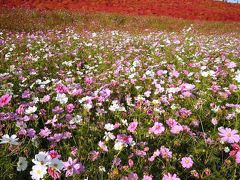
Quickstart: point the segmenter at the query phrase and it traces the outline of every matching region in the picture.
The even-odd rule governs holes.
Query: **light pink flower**
[[[239,164],[240,164],[240,152],[239,150],[236,154],[236,163]]]
[[[99,141],[98,145],[104,152],[108,152],[108,148],[105,144],[104,142],[100,141]]]
[[[165,173],[162,179],[163,180],[180,180],[180,178],[175,174],[171,175],[173,174],[168,173],[166,175]]]
[[[0,107],[2,107],[8,104],[10,101],[12,97],[12,95],[8,94],[6,94],[0,97]]]
[[[181,164],[183,168],[187,168],[187,169],[192,167],[193,165],[193,161],[191,157],[183,157],[181,160]]]
[[[48,95],[46,95],[42,98],[42,102],[46,103],[47,102],[50,100],[50,96]]]
[[[143,176],[143,180],[152,180],[152,175],[149,176],[145,175]]]
[[[183,131],[183,127],[180,125],[175,125],[171,128],[170,132],[174,134],[178,134]]]
[[[133,132],[135,131],[138,125],[138,122],[131,122],[128,127],[128,131]]]
[[[221,141],[231,143],[238,143],[240,139],[240,135],[239,137],[238,132],[237,130],[233,130],[229,128],[219,127],[218,129],[219,133],[218,133],[221,139]]]
[[[149,128],[149,133],[154,133],[152,134],[158,135],[164,132],[165,129],[162,123],[156,122],[155,122],[153,127]]]
[[[161,146],[160,151],[161,156],[164,158],[172,158],[172,152],[169,150],[170,149],[163,146]]]
[[[177,121],[174,119],[170,118],[166,120],[166,122],[169,127],[173,127],[173,126],[177,125]]]

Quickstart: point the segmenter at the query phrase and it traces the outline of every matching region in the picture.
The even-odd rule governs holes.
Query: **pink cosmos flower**
[[[43,128],[45,129],[41,129],[39,134],[40,136],[45,138],[49,136],[51,134],[51,130],[46,127]]]
[[[143,180],[152,180],[152,175],[149,176],[145,175],[143,176]]]
[[[236,163],[239,164],[240,164],[240,152],[239,150],[236,154]]]
[[[59,179],[60,177],[60,172],[58,172],[55,168],[51,167],[48,167],[48,174],[54,179]]]
[[[211,88],[212,91],[216,93],[217,92],[221,89],[221,86],[216,85],[212,85]]]
[[[238,132],[237,130],[233,130],[229,128],[219,127],[218,129],[219,133],[218,133],[221,139],[221,141],[231,143],[238,143],[240,140],[240,135],[239,137]]]
[[[74,105],[72,104],[68,104],[66,108],[68,113],[72,113],[74,109]]]
[[[132,159],[129,159],[128,162],[129,167],[133,167],[134,165],[134,163]]]
[[[180,180],[180,178],[175,174],[171,175],[173,174],[168,173],[166,175],[165,173],[162,179],[163,180]]]
[[[117,135],[117,140],[123,143],[130,144],[133,140],[132,136],[129,135],[129,136],[125,134],[121,134]]]
[[[108,148],[105,144],[104,142],[100,141],[99,141],[98,145],[104,152],[108,152]]]
[[[235,156],[238,151],[240,151],[240,146],[237,144],[232,144],[233,151],[232,149],[229,154],[231,156]]]
[[[89,158],[91,161],[95,161],[96,160],[100,157],[100,153],[97,151],[91,151],[89,154]]]
[[[8,94],[6,94],[0,97],[0,107],[2,107],[8,104],[10,101],[12,97],[12,95]]]
[[[149,128],[149,133],[154,133],[152,134],[158,135],[162,133],[162,131],[163,133],[165,129],[162,123],[156,122],[155,122],[153,127]]]
[[[68,89],[65,85],[61,84],[57,84],[56,87],[56,89],[55,89],[57,93],[64,93],[68,92]]]
[[[91,85],[93,83],[93,79],[90,77],[85,77],[85,82],[87,85]]]
[[[235,91],[236,91],[238,87],[234,84],[230,84],[229,86],[229,90],[234,92]]]
[[[183,168],[187,168],[187,169],[192,167],[193,165],[193,161],[191,157],[183,157],[181,160],[181,164]]]
[[[51,152],[50,150],[48,154],[51,156],[52,159],[56,158],[60,158],[62,156],[55,150],[51,150]]]
[[[166,120],[166,122],[169,127],[173,127],[173,126],[177,125],[177,121],[174,119],[170,118]]]
[[[138,125],[138,122],[131,122],[129,125],[127,130],[131,132],[134,132],[136,129]]]
[[[20,115],[23,115],[25,111],[25,105],[21,104],[16,110],[16,113]]]
[[[48,95],[46,95],[42,98],[42,102],[46,103],[47,102],[50,100],[50,96]]]
[[[178,134],[183,131],[183,127],[180,125],[175,125],[171,128],[170,132],[174,134]]]
[[[172,158],[172,152],[169,150],[170,149],[163,146],[161,146],[160,149],[160,155],[164,158]]]
[[[80,163],[77,163],[77,159],[73,160],[71,159],[73,158],[69,157],[67,162],[64,162],[64,167],[66,171],[65,177],[66,175],[66,177],[71,176],[74,174],[79,174],[85,170],[85,167],[81,164],[83,163],[78,162]]]
[[[183,118],[189,117],[192,113],[191,110],[187,110],[186,108],[181,108],[179,111],[179,115]]]

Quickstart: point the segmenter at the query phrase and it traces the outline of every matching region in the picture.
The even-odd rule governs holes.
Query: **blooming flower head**
[[[166,175],[165,173],[162,179],[163,180],[180,180],[180,179],[176,174],[172,174],[168,173]]]
[[[231,156],[235,156],[238,151],[240,151],[240,146],[237,144],[232,144],[233,151],[232,149],[229,154]]]
[[[36,165],[40,165],[44,166],[49,164],[51,159],[51,156],[46,152],[39,152],[39,153],[35,155],[35,159],[32,160],[32,162]]]
[[[181,160],[181,164],[183,168],[187,168],[187,169],[192,167],[193,165],[193,161],[191,157],[183,157]]]
[[[44,176],[47,172],[47,167],[45,166],[39,165],[35,165],[32,167],[32,171],[30,172],[32,179],[36,180],[40,180],[40,179],[44,178]]]
[[[129,125],[127,130],[131,132],[134,132],[136,129],[138,125],[138,122],[131,122]]]
[[[63,168],[64,166],[63,162],[57,158],[53,158],[55,159],[51,159],[49,163],[49,167],[51,167],[60,172]]]
[[[18,137],[14,134],[15,135],[11,135],[11,137],[7,134],[5,134],[4,136],[3,134],[0,144],[4,144],[8,143],[13,145],[17,145],[20,143],[17,142],[19,138],[16,138]]]
[[[48,174],[54,179],[59,179],[60,177],[60,172],[56,170],[56,169],[52,167],[48,167],[47,171],[48,169]]]
[[[240,164],[240,152],[239,150],[236,154],[236,163],[239,164]]]
[[[240,83],[240,70],[238,70],[235,77],[235,80]]]
[[[0,107],[2,107],[8,104],[10,101],[12,97],[12,95],[8,94],[6,94],[0,97]]]
[[[108,123],[106,125],[105,123],[104,129],[106,129],[108,131],[112,131],[116,128],[114,128],[114,124]]]
[[[180,125],[175,125],[171,128],[170,132],[174,134],[178,134],[183,131],[183,127]]]
[[[237,130],[233,130],[229,128],[219,127],[218,129],[219,133],[218,133],[221,139],[221,141],[231,143],[238,143],[240,140],[240,135],[239,137],[238,132]]]
[[[103,141],[99,141],[98,145],[101,149],[102,151],[107,152],[108,152],[108,148]]]
[[[166,120],[166,122],[169,127],[173,127],[173,126],[177,125],[177,121],[174,119],[170,118]]]
[[[77,159],[74,159],[74,160],[70,157],[69,157],[67,162],[64,162],[64,167],[66,171],[65,177],[66,175],[66,177],[71,176],[74,174],[79,174],[85,170],[85,167],[81,164],[83,163],[77,162]]]
[[[117,140],[120,142],[128,144],[130,144],[133,140],[132,136],[129,135],[129,136],[125,134],[118,134],[117,136]]]
[[[115,141],[114,148],[115,150],[119,151],[123,149],[126,145],[125,143],[119,141]]]
[[[32,113],[36,112],[37,108],[36,106],[31,106],[29,107],[25,110],[25,114],[29,115],[30,114],[34,114]]]
[[[45,129],[41,129],[39,134],[40,136],[45,138],[49,136],[51,134],[51,130],[46,127],[43,128]]]
[[[160,151],[160,155],[164,158],[172,158],[172,152],[167,148],[163,146],[161,146]]]
[[[158,135],[162,133],[162,131],[163,133],[165,129],[162,123],[156,122],[155,122],[153,127],[149,128],[149,133],[154,133],[152,134]]]
[[[50,152],[48,153],[52,159],[56,158],[60,158],[62,156],[55,150],[50,150],[52,151],[48,151]]]
[[[28,163],[25,157],[19,157],[19,160],[17,164],[17,171],[22,171],[26,170],[26,169],[28,165]]]
[[[143,180],[152,180],[153,176],[152,178],[152,175],[148,176],[149,175],[144,175],[143,178]]]

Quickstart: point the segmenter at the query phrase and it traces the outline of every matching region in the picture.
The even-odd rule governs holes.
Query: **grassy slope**
[[[178,19],[167,17],[143,16],[129,16],[116,14],[96,13],[81,13],[66,11],[41,11],[21,9],[0,9],[0,29],[4,29],[14,31],[24,31],[45,30],[55,28],[62,29],[69,26],[73,26],[80,31],[85,30],[100,31],[98,30],[106,29],[115,30],[113,29],[121,30],[125,30],[137,33],[147,29],[154,30],[179,31],[186,26],[192,25],[202,33],[219,33],[236,32],[240,32],[240,23],[213,22],[201,21],[194,21]]]

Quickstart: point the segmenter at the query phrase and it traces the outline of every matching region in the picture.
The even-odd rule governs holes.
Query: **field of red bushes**
[[[233,4],[213,1],[211,0],[0,0],[0,7],[25,7],[39,9],[51,9],[49,10],[58,9],[65,9],[77,11],[96,12],[115,12],[123,14],[138,15],[146,15],[169,16],[179,18],[197,20],[220,21],[240,21],[240,4]]]

